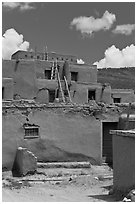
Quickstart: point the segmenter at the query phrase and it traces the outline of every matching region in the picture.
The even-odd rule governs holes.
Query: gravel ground
[[[77,169],[53,168],[47,169],[41,168],[37,169],[37,173],[33,175],[28,175],[20,178],[12,177],[11,171],[3,172],[2,177],[3,184],[2,193],[2,201],[4,202],[8,201],[13,202],[97,202],[113,202],[117,199],[107,193],[111,188],[113,184],[113,173],[112,169],[107,166],[91,166],[91,168],[81,169]],[[102,179],[107,175],[109,177],[106,179]]]

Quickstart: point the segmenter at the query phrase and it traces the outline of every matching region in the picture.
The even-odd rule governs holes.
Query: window
[[[33,58],[33,56],[30,57]]]
[[[63,61],[64,61],[63,57],[62,60]]]
[[[88,90],[88,102],[91,100],[95,100],[95,90]]]
[[[37,56],[37,59],[41,58],[39,57],[41,56]]]
[[[115,98],[113,99],[114,103],[121,103],[121,98]]]
[[[24,139],[30,139],[39,137],[39,126],[27,126],[27,124],[24,128],[25,132]]]
[[[74,81],[78,81],[78,72],[71,72],[71,80]]]
[[[45,70],[45,79],[51,79],[51,70]]]
[[[25,58],[27,58],[27,55],[25,53]]]
[[[4,99],[4,87],[2,87],[2,99]]]

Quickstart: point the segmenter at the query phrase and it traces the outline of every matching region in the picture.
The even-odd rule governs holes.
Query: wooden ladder
[[[51,73],[51,79],[52,81],[55,77],[55,71],[54,60],[53,63]]]
[[[57,69],[57,77],[59,85],[59,86],[61,93],[63,102],[65,103],[65,98],[64,94],[61,83],[59,73]]]
[[[64,75],[64,79],[66,87],[68,94],[70,102],[72,103],[71,97],[69,89],[67,80],[65,76]]]
[[[57,66],[57,60],[56,62],[56,66],[54,66],[54,73],[53,71],[55,79],[57,79],[58,80],[59,88],[60,89],[63,102],[65,103],[65,98],[64,94],[61,83],[60,77]]]
[[[57,79],[59,84],[59,89],[60,89],[63,102],[65,103],[65,99],[64,92],[62,88],[60,77],[57,66],[57,60],[56,63],[56,67],[54,61],[53,63],[51,75],[51,79]],[[69,100],[72,104],[72,101],[69,89],[67,80],[65,76],[64,75],[64,80],[67,91],[69,98]]]

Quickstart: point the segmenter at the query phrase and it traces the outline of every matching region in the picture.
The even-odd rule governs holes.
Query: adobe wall
[[[2,78],[13,78],[14,77],[15,65],[16,61],[14,60],[2,60]]]
[[[36,82],[34,62],[32,61],[26,61],[22,60],[18,62],[17,62],[13,60],[4,60],[3,63],[3,73],[2,71],[3,77],[12,77],[14,82],[14,95],[18,95],[20,98],[29,99],[33,99],[34,96],[37,91]]]
[[[113,186],[114,190],[119,191],[126,192],[129,190],[133,189],[135,185],[135,133],[131,131],[122,131],[118,130],[120,131],[111,131],[111,133],[113,136]]]
[[[76,56],[68,55],[64,55],[53,52],[45,53],[45,54],[41,52],[38,52],[34,53],[36,52],[22,51],[18,51],[12,55],[12,59],[24,59],[29,60],[34,59],[45,60],[46,57],[46,61],[48,57],[48,60],[57,61],[55,60],[61,61],[65,61],[65,60],[69,62],[70,63],[75,63],[76,65],[77,61],[77,57]]]
[[[85,84],[76,83],[74,88],[74,83],[72,88],[71,90],[73,91],[70,91],[72,100],[77,103],[84,104],[84,103],[88,103],[88,90],[95,90],[96,96],[95,95],[96,99],[96,102],[100,102],[101,101],[105,103],[110,104],[111,98],[111,87],[108,86],[103,92],[103,95],[102,92],[102,85],[100,84],[93,84],[89,85]],[[75,93],[73,90],[73,89],[77,91]]]
[[[14,93],[14,95],[20,98],[27,99],[34,99],[38,102],[47,103],[49,97],[47,93],[47,91],[41,90],[42,88],[49,89],[56,89],[58,84],[55,80],[49,80],[45,79],[45,70],[51,69],[52,65],[52,62],[43,61],[37,60],[36,61],[32,60],[22,60],[18,61],[14,60],[4,60],[3,63],[3,77],[9,77],[13,78],[14,83],[13,87]],[[88,102],[88,89],[96,89],[96,100],[97,102],[101,100],[104,102],[109,104],[111,99],[110,98],[111,87],[106,87],[102,95],[102,85],[97,83],[96,84],[97,78],[97,73],[96,75],[97,70],[94,66],[90,68],[88,67],[90,66],[82,65],[70,65],[70,71],[78,71],[78,82],[71,81],[70,93],[72,98],[73,102],[82,104]],[[62,80],[63,64],[64,63],[60,62],[57,64],[60,66],[59,71],[60,76]],[[64,81],[62,81],[62,87],[64,87]],[[40,91],[41,93],[38,92]]]
[[[78,72],[78,82],[80,83],[84,82],[89,83],[97,83],[97,69],[96,67],[91,65],[91,67],[90,67],[86,65],[81,65],[79,64],[75,65],[71,65],[70,63],[70,70],[74,72]]]
[[[128,91],[125,89],[126,90],[122,89],[124,90],[112,89],[112,99],[111,100],[113,104],[113,98],[121,98],[121,103],[130,103],[135,101],[135,95],[133,90],[128,90]]]
[[[13,87],[13,79],[11,78],[3,78],[2,81],[3,92],[2,95],[3,98],[1,99],[5,100],[9,100],[13,99],[14,88]]]
[[[37,156],[39,160],[48,161],[78,161],[89,160],[93,163],[101,164],[101,133],[100,127],[101,123],[93,117],[89,116],[83,117],[82,115],[72,112],[66,114],[61,111],[55,112],[51,110],[41,111],[36,110],[29,115],[30,122],[36,124],[40,126],[40,139],[24,140],[24,130],[21,125],[25,122],[25,117],[18,112],[14,113],[8,113],[8,115],[3,116],[3,122],[2,124],[3,128],[2,147],[2,151],[3,159],[2,157],[3,167],[11,168],[13,163],[17,147],[20,146],[26,147],[30,150]]]

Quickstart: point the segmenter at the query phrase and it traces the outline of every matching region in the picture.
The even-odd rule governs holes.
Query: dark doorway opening
[[[45,70],[45,79],[51,79],[51,70]]]
[[[112,165],[113,157],[113,149],[112,140],[112,136],[109,132],[111,131],[109,130],[116,130],[118,127],[118,122],[102,122],[102,152],[103,162],[107,163],[111,165]]]
[[[2,99],[4,99],[4,87],[2,87]]]
[[[71,72],[71,80],[74,81],[78,81],[78,72]]]
[[[95,100],[96,99],[95,94],[96,96],[95,90],[88,90],[88,102],[91,100]]]
[[[121,103],[121,98],[114,98],[113,101],[114,99],[114,103]]]
[[[55,98],[55,90],[49,90],[49,102],[52,103],[54,102]]]
[[[59,98],[59,89],[56,89],[55,94],[55,98]]]

